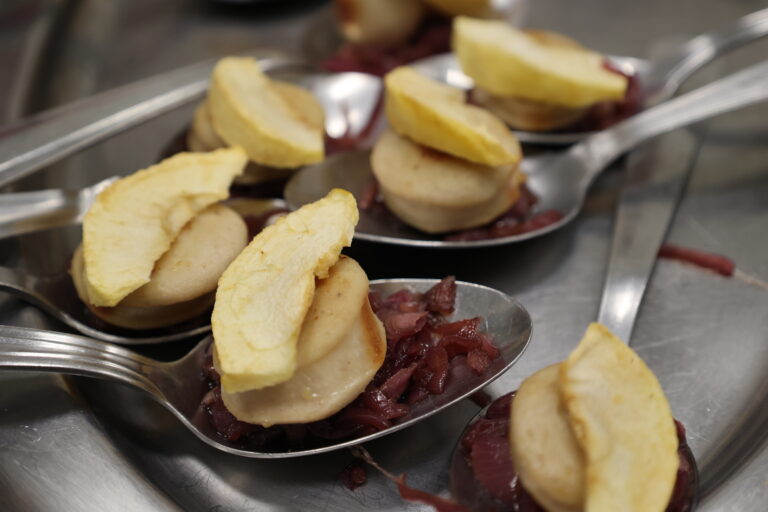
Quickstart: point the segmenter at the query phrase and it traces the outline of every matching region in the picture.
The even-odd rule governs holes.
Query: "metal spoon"
[[[44,277],[30,275],[20,270],[6,267],[0,267],[0,292],[8,292],[38,307],[82,334],[104,341],[126,345],[142,345],[163,343],[198,336],[210,331],[210,318],[203,317],[162,329],[136,331],[112,326],[100,320],[90,313],[77,295],[70,275],[66,270]],[[17,234],[49,228],[78,224],[95,197],[95,192],[104,187],[105,182],[101,182],[79,192],[69,192],[58,190],[47,190],[27,193],[27,205],[37,205],[33,209],[38,213],[38,217],[28,218],[22,223],[0,223],[0,239],[5,234]],[[243,216],[257,217],[273,210],[285,210],[286,205],[281,199],[262,199],[234,198],[225,203]],[[60,255],[62,262],[57,268],[66,269],[70,253]],[[270,223],[271,218],[264,219],[264,224]],[[36,199],[36,203],[31,203],[30,198]]]
[[[608,56],[610,63],[627,75],[637,77],[641,85],[643,93],[643,107],[648,108],[671,98],[685,80],[707,63],[737,47],[768,35],[768,9],[762,9],[741,18],[726,27],[698,35],[677,47],[657,61],[649,61],[637,58],[624,56]],[[467,90],[474,86],[472,79],[463,73],[458,62],[453,54],[445,54],[421,60],[411,65],[426,75],[436,80]],[[569,145],[584,139],[596,132],[562,132],[554,133],[519,131],[514,132],[521,142],[548,145]]]
[[[0,326],[0,369],[51,372],[102,378],[134,386],[149,393],[172,413],[193,433],[203,441],[217,449],[240,456],[256,458],[285,458],[323,453],[378,438],[409,426],[446,408],[487,385],[507,370],[521,355],[529,342],[532,330],[531,319],[524,307],[513,298],[491,288],[458,281],[456,309],[451,318],[458,319],[483,316],[485,329],[493,336],[502,356],[481,376],[468,371],[461,375],[453,375],[442,395],[432,396],[413,406],[409,414],[392,427],[373,434],[296,451],[259,451],[225,439],[215,432],[200,402],[209,390],[200,375],[210,338],[205,338],[188,354],[177,362],[164,363],[141,356],[127,349],[79,336],[24,328]],[[388,294],[406,287],[422,292],[436,284],[437,280],[394,279],[373,281],[370,288]]]
[[[388,217],[363,211],[356,235],[360,239],[400,245],[440,248],[463,248],[502,245],[534,238],[558,229],[574,219],[580,210],[590,184],[613,160],[640,143],[655,136],[768,98],[768,88],[764,85],[768,77],[768,60],[642,112],[608,129],[595,134],[572,146],[565,152],[524,158],[520,169],[528,175],[527,186],[538,196],[537,211],[555,210],[564,215],[560,220],[541,229],[507,237],[474,241],[447,241],[422,233]],[[324,196],[331,188],[338,187],[349,190],[359,197],[372,178],[369,150],[333,155],[323,162],[302,169],[291,178],[285,189],[286,201],[295,208]]]

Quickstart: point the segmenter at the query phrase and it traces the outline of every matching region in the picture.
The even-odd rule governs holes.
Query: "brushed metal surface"
[[[124,387],[78,378],[70,389],[59,379],[29,374],[22,377],[0,375],[0,447],[0,510],[254,510],[259,511],[430,510],[421,505],[404,505],[389,482],[370,471],[368,484],[353,493],[342,486],[337,475],[352,458],[343,451],[295,461],[256,461],[227,456],[203,446],[160,407]],[[768,450],[765,443],[768,388],[768,294],[763,290],[671,261],[658,262],[633,335],[633,345],[659,376],[675,413],[688,427],[690,444],[699,462],[703,494],[700,511],[763,510],[768,504]],[[317,31],[322,5],[240,14],[209,9],[204,2],[132,0],[105,2],[82,0],[70,7],[70,18],[40,68],[57,80],[41,81],[32,105],[51,106],[184,64],[269,43],[285,50],[301,51],[308,26]],[[493,286],[519,298],[533,316],[534,334],[530,347],[516,365],[489,388],[496,395],[516,387],[527,374],[564,358],[596,315],[609,246],[613,210],[621,178],[614,167],[597,180],[577,221],[550,236],[509,247],[440,253],[401,249],[357,242],[349,252],[360,261],[371,278],[400,276],[437,277],[454,272],[459,279]],[[763,105],[710,123],[668,241],[731,256],[743,272],[768,280],[768,135],[764,128],[768,109]],[[666,39],[681,40],[766,6],[764,1],[681,0],[677,1],[581,0],[577,8],[560,0],[539,0],[530,3],[528,24],[562,31],[605,53],[644,56]],[[449,455],[461,429],[478,408],[466,401],[407,430],[367,445],[379,462],[395,473],[407,471],[411,485],[433,492],[447,493]],[[189,118],[190,110],[156,120],[67,160],[53,172],[29,178],[19,188],[63,186],[78,188],[110,176],[135,170],[152,161]],[[38,236],[0,242],[0,265],[21,265],[40,274],[52,270],[49,255],[35,250]],[[0,323],[62,328],[17,301],[0,296]],[[763,58],[768,44],[759,43],[717,62],[716,77]],[[10,27],[1,9],[0,43],[17,36],[24,26]],[[185,350],[184,344],[176,344],[155,355],[172,358]],[[16,66],[16,55],[1,54],[2,63]]]

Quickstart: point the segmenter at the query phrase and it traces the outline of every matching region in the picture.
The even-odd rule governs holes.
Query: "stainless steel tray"
[[[121,387],[87,379],[66,380],[36,375],[0,375],[0,510],[429,510],[424,506],[403,504],[390,483],[369,470],[370,483],[353,492],[342,486],[338,475],[352,457],[344,452],[299,460],[263,461],[241,459],[215,452],[184,431],[166,412],[141,395]],[[765,443],[768,423],[768,291],[673,262],[659,262],[635,331],[634,345],[661,379],[676,416],[687,425],[690,444],[699,462],[703,492],[700,511],[768,509],[768,450]],[[38,11],[0,33],[0,43],[32,41],[17,52],[0,53],[2,69],[16,69],[24,54],[35,88],[15,74],[0,74],[0,91],[30,91],[28,107],[49,106],[204,58],[266,45],[299,52],[333,41],[322,2],[302,2],[283,8],[224,10],[203,2],[132,0],[60,2],[35,0]],[[622,176],[616,170],[607,172],[592,189],[586,209],[572,226],[545,238],[510,247],[446,253],[356,243],[351,252],[372,277],[440,277],[447,274],[495,287],[518,297],[534,318],[534,339],[520,362],[489,389],[496,394],[515,388],[524,376],[565,356],[595,316],[605,268],[613,207]],[[764,130],[767,106],[759,106],[694,130],[705,143],[669,238],[671,242],[729,255],[744,272],[768,279],[768,131]],[[530,4],[530,24],[558,29],[604,52],[645,57],[658,45],[681,40],[764,6],[764,1],[720,2],[713,0],[648,1],[582,0],[577,7],[554,0],[538,0]],[[86,185],[114,174],[130,172],[153,161],[190,118],[188,108],[133,130],[26,180],[19,188]],[[375,458],[394,473],[408,472],[410,484],[432,492],[446,493],[449,455],[462,428],[478,408],[468,401],[417,426],[369,445]],[[0,243],[0,264],[21,265],[41,274],[52,270],[51,252],[72,250],[77,230],[59,230]],[[0,323],[61,328],[33,309],[0,296]],[[700,81],[765,57],[767,45],[760,42],[704,70]],[[152,355],[169,358],[184,350],[183,343],[152,351]],[[0,26],[9,27],[18,11],[0,7]],[[46,16],[59,16],[45,45]]]

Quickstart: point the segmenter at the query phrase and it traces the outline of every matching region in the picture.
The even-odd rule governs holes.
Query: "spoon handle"
[[[56,108],[39,113],[0,130],[0,188],[62,158],[183,105],[202,96],[207,88],[208,77],[215,64],[214,59],[178,69],[114,89]],[[298,64],[270,51],[253,52],[265,71]]]
[[[624,121],[609,129],[594,135],[572,147],[570,151],[573,156],[582,161],[589,170],[583,184],[585,188],[612,161],[631,148],[650,138],[687,125],[767,99],[768,99],[768,61],[764,61],[642,112],[631,118]]]
[[[646,105],[654,105],[666,100],[674,94],[683,82],[706,63],[734,48],[768,35],[768,8],[746,15],[729,25],[713,31],[701,34],[689,40],[657,62],[651,65],[648,83],[659,84],[655,89],[647,92]]]
[[[131,385],[154,394],[158,393],[157,387],[147,375],[144,369],[156,367],[156,362],[119,347],[76,335],[11,326],[0,326],[0,369],[5,370],[32,371],[49,372],[103,378]]]
[[[75,224],[81,221],[83,216],[95,199],[97,195],[116,179],[110,178],[87,188],[77,191],[56,189],[0,194],[0,239],[7,238],[51,228]]]
[[[640,153],[634,151],[628,155],[627,168],[635,171],[625,176],[614,221],[610,252],[597,320],[630,345],[632,333],[642,300],[657,259],[657,254],[666,234],[691,171],[697,159],[701,140],[687,131],[679,130],[649,142]]]

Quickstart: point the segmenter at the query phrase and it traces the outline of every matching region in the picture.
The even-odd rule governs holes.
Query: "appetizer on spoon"
[[[117,347],[76,336],[17,328],[0,328],[0,368],[54,371],[114,379],[149,391],[201,439],[219,449],[242,456],[268,458],[301,456],[329,451],[379,437],[408,426],[473,393],[505,371],[522,353],[531,336],[530,316],[514,299],[486,287],[447,280],[388,280],[372,283],[370,297],[368,279],[356,261],[340,256],[341,247],[350,243],[358,212],[351,194],[337,189],[323,199],[287,215],[263,230],[227,268],[220,280],[213,317],[213,337],[202,341],[184,358],[174,363],[159,363]]]
[[[426,406],[429,410],[459,389],[473,388],[484,375],[497,372],[505,365],[499,349],[480,326],[484,321],[477,317],[457,322],[446,321],[454,306],[455,285],[450,278],[420,293],[403,289],[388,297],[369,295],[367,275],[354,260],[339,255],[342,247],[350,243],[358,216],[354,198],[347,191],[333,190],[324,198],[287,215],[263,230],[227,269],[220,280],[212,320],[214,342],[211,363],[206,370],[212,389],[203,402],[217,431],[229,440],[258,451],[285,451],[321,449],[330,441],[357,439],[400,425]]]
[[[696,503],[697,477],[695,461],[685,439],[685,430],[673,417],[658,380],[637,354],[600,324],[591,324],[581,342],[564,362],[544,368],[523,381],[518,391],[498,399],[468,426],[454,453],[451,471],[451,486],[455,499],[474,512],[497,511],[597,511],[680,512],[692,510]]]
[[[77,207],[84,210],[82,244],[70,255],[61,255],[69,261],[70,275],[35,277],[13,269],[0,269],[0,287],[38,306],[84,334],[115,343],[136,344],[157,343],[191,337],[209,330],[209,323],[204,314],[213,305],[213,294],[220,274],[248,242],[248,228],[241,214],[219,202],[228,197],[231,180],[242,172],[247,157],[239,147],[204,154],[183,153],[121,179],[111,181],[95,198],[89,194],[75,196],[87,199]],[[81,218],[70,212],[62,221]]]
[[[656,135],[763,100],[768,97],[768,90],[762,84],[768,74],[768,63],[760,63],[650,109],[588,138],[561,154],[547,154],[523,159],[519,169],[527,175],[526,184],[539,201],[528,222],[514,218],[509,222],[503,217],[487,231],[459,234],[449,240],[407,228],[391,217],[365,214],[357,236],[363,239],[394,244],[441,248],[455,248],[497,245],[521,241],[545,234],[563,226],[575,218],[581,208],[590,183],[617,157],[638,144]],[[371,154],[367,152],[351,152],[332,156],[321,163],[301,169],[289,182],[285,190],[286,200],[295,207],[321,197],[331,187],[347,188],[362,198],[371,179]],[[460,115],[443,110],[443,118],[471,133],[472,127]],[[411,99],[420,111],[429,111],[428,106],[438,100],[414,94]],[[439,133],[438,117],[429,117],[420,126],[421,130]],[[424,165],[413,166],[423,174]],[[533,222],[538,214],[543,216],[540,222]],[[553,216],[542,215],[551,211]]]

